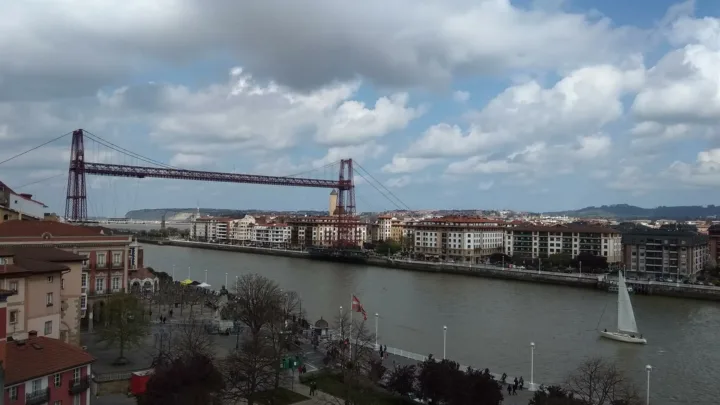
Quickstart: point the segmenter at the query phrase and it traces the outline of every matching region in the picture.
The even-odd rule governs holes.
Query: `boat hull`
[[[599,331],[600,335],[605,338],[613,340],[627,343],[640,344],[647,344],[647,339],[639,337],[634,337],[628,334],[620,332],[613,332]]]

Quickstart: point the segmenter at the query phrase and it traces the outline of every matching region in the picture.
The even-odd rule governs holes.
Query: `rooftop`
[[[1,342],[0,354],[4,351],[5,359],[5,387],[31,380],[40,377],[92,363],[95,359],[88,353],[79,348],[56,339],[35,336],[22,341]]]
[[[46,208],[48,207],[43,203],[39,201],[32,199],[32,195],[30,194],[22,193],[18,193],[16,192],[0,180],[0,191],[5,190],[24,199],[35,203],[41,205]]]
[[[563,232],[588,233],[612,233],[619,234],[619,230],[603,226],[583,224],[560,224],[556,225],[521,225],[507,229],[510,231],[517,232]]]
[[[51,237],[98,237],[109,236],[99,227],[89,227],[54,221],[31,221],[13,220],[0,223],[0,238],[21,237],[35,237],[39,238],[48,236]]]
[[[67,271],[70,268],[64,264],[66,262],[80,262],[84,260],[82,256],[59,249],[48,247],[11,247],[0,249],[0,257],[13,257],[13,264],[7,264],[0,267],[0,276],[9,274],[16,275],[37,273],[37,274]]]
[[[481,217],[459,216],[444,216],[446,217],[430,218],[421,220],[418,224],[437,223],[459,223],[478,224],[482,224],[499,223],[503,221],[499,221]]]

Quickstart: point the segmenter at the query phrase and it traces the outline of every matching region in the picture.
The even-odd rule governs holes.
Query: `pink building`
[[[27,339],[13,340],[7,338],[4,323],[0,321],[0,359],[4,372],[4,405],[29,405],[52,404],[86,405],[90,403],[90,385],[91,365],[94,359],[91,355],[77,347],[59,340],[45,337],[38,337],[36,331],[31,331]],[[0,320],[7,316],[6,299],[12,292],[0,291]]]

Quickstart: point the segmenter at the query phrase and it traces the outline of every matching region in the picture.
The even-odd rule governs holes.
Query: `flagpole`
[[[353,316],[354,311],[355,313],[354,302],[354,295],[355,294],[351,293],[350,320],[350,324],[349,328],[350,338],[352,341]]]

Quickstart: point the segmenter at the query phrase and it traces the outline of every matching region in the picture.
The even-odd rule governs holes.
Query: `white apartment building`
[[[413,238],[413,252],[417,255],[421,255],[427,258],[436,258],[440,260],[450,260],[458,262],[479,263],[487,256],[493,253],[502,252],[504,236],[504,229],[499,226],[499,221],[473,217],[444,217],[428,219],[406,225],[407,228],[412,230]]]
[[[331,246],[337,242],[338,238],[338,216],[318,216],[316,217],[304,217],[294,218],[288,221],[288,224],[291,228],[291,245],[296,246]],[[360,247],[368,241],[369,233],[369,228],[367,224],[358,222],[354,226],[354,239]]]
[[[253,232],[252,241],[259,244],[266,245],[286,245],[290,243],[292,227],[286,224],[268,224],[266,225],[255,225],[253,228]]]
[[[253,230],[256,224],[256,220],[253,216],[247,215],[241,219],[232,221],[230,225],[229,240],[235,244],[244,244],[253,241],[254,237],[254,232]]]
[[[383,241],[391,239],[392,233],[392,229],[393,221],[397,221],[397,219],[389,215],[382,215],[378,217],[378,240]]]
[[[568,224],[566,225],[542,226],[518,226],[507,229],[505,244],[505,254],[512,256],[521,256],[530,258],[547,257],[554,254],[567,254],[574,258],[582,253],[591,254],[595,256],[603,256],[607,258],[608,263],[617,263],[622,261],[622,237],[619,231],[611,228],[596,226]]]

